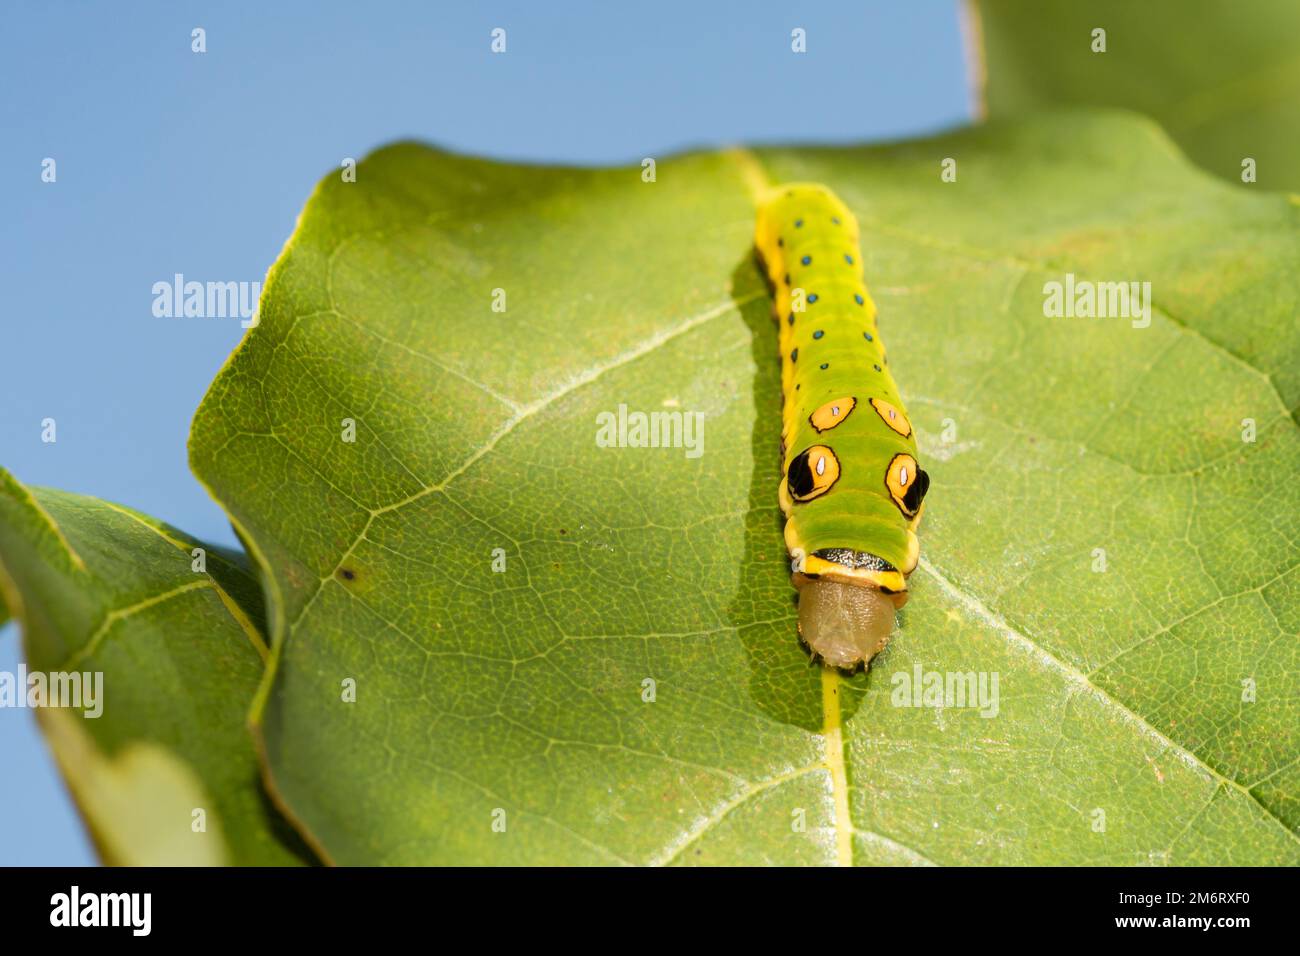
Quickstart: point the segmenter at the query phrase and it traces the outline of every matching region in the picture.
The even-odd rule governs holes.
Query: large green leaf
[[[127,508],[69,493],[25,487],[0,468],[0,585],[24,632],[27,668],[32,672],[102,674],[97,705],[75,709],[37,709],[51,747],[105,862],[121,864],[291,864],[307,857],[300,839],[269,805],[244,717],[262,673],[264,649],[261,593],[243,557],[193,541],[172,528]],[[206,570],[196,573],[194,549],[203,547]]]
[[[1241,183],[1243,158],[1256,160],[1258,185],[1270,189],[1300,190],[1300,5],[1291,0],[1139,0],[968,0],[976,24],[975,39],[982,31],[987,110],[994,118],[1049,106],[1086,105],[1132,108],[1154,117],[1194,161],[1230,181]],[[1093,30],[1105,29],[1106,52],[1093,52]]]
[[[654,183],[637,169],[579,170],[500,165],[404,144],[371,155],[353,183],[325,179],[268,279],[260,317],[199,408],[191,438],[191,462],[266,567],[274,652],[256,712],[274,789],[324,852],[338,863],[1297,863],[1300,859],[1297,542],[1299,345],[1294,329],[1298,210],[1284,199],[1234,190],[1189,167],[1155,128],[1128,115],[1056,114],[897,147],[697,155],[659,162]],[[894,367],[934,479],[922,538],[924,557],[899,634],[869,675],[847,680],[809,665],[798,645],[776,503],[780,404],[775,328],[750,249],[755,188],[793,178],[828,182],[862,218],[864,258]],[[1084,279],[1151,281],[1157,309],[1147,329],[1121,319],[1045,318],[1043,284],[1069,271]],[[624,404],[635,410],[682,409],[706,414],[704,451],[598,447],[596,416]],[[997,672],[999,712],[892,706],[892,682],[914,670]],[[958,160],[957,183],[940,180],[942,158]],[[1242,418],[1256,419],[1257,441],[1242,442]],[[506,290],[508,311],[492,311],[493,289]]]

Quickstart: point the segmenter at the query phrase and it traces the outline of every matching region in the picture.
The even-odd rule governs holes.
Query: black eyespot
[[[927,472],[922,469],[917,469],[916,477],[904,496],[904,504],[908,511],[914,514],[919,508],[928,490],[930,480]]]
[[[789,491],[796,498],[802,498],[808,496],[814,489],[814,481],[812,472],[809,466],[809,451],[806,450],[791,460],[787,475]]]
[[[814,445],[805,449],[792,459],[787,470],[786,487],[794,503],[804,503],[827,493],[834,487],[840,476],[840,465],[833,449],[825,445]]]

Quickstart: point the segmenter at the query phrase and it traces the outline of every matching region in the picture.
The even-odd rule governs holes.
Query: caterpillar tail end
[[[848,670],[867,665],[887,644],[893,631],[896,606],[891,598],[878,589],[823,579],[806,581],[799,589],[798,628],[801,639],[826,665]]]

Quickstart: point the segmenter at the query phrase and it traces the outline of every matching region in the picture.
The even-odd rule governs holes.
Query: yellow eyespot
[[[881,399],[873,398],[869,400],[873,407],[885,423],[892,429],[904,437],[909,437],[912,433],[912,428],[907,418],[900,409]]]
[[[929,475],[918,467],[916,461],[911,455],[900,453],[894,456],[888,467],[885,478],[886,487],[892,499],[906,517],[911,518],[918,512],[925,494],[929,486]]]
[[[840,477],[840,467],[837,456],[829,446],[814,445],[795,456],[791,461],[787,470],[787,485],[791,499],[797,503],[811,500],[829,491]]]
[[[809,421],[813,428],[819,433],[826,431],[842,423],[854,409],[856,405],[856,399],[850,396],[833,400],[816,409],[809,417]]]

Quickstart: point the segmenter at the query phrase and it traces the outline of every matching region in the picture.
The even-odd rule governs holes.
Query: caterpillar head
[[[876,587],[851,584],[822,578],[808,580],[799,588],[798,629],[802,641],[828,665],[844,669],[854,669],[860,664],[866,664],[885,647],[892,633],[896,608],[895,600]]]

